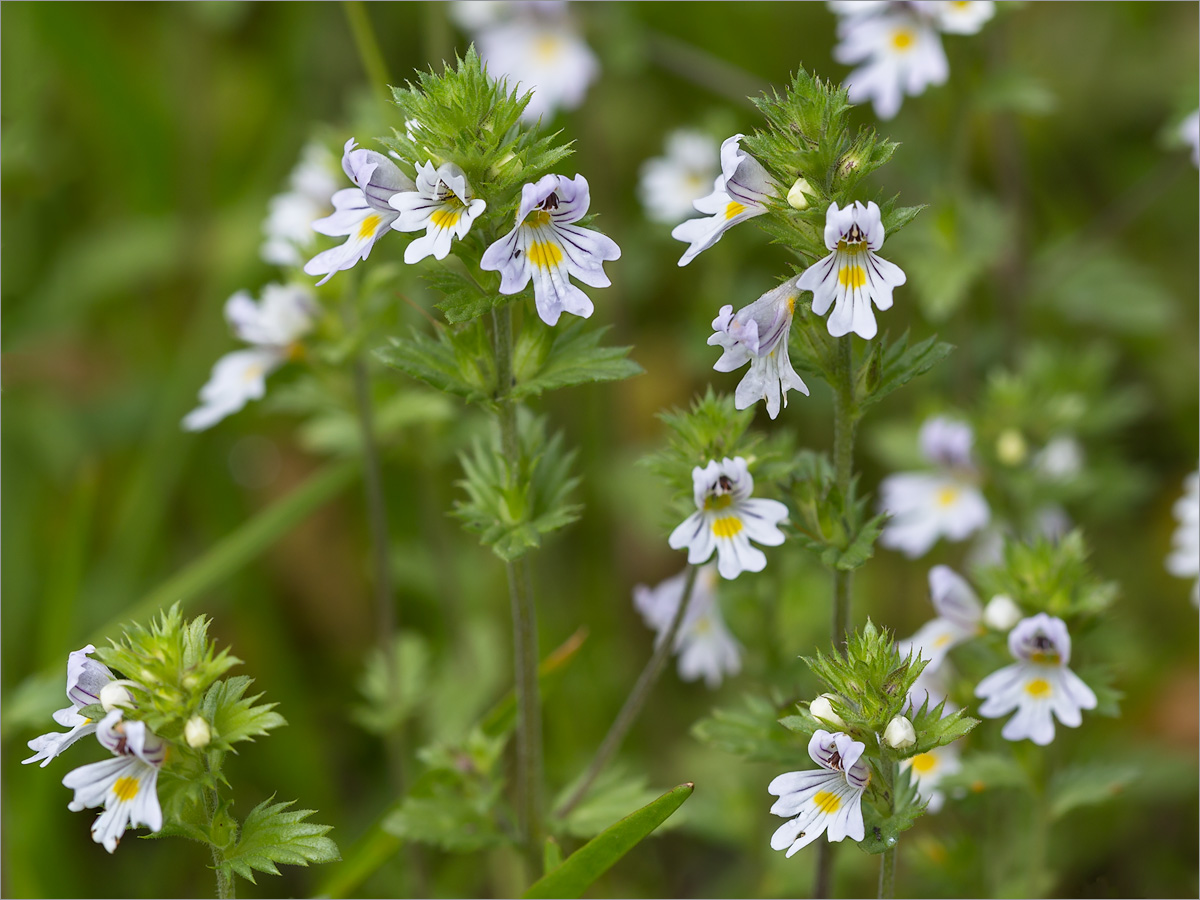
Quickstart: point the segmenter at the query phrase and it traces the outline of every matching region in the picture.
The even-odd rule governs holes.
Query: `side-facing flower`
[[[934,471],[900,473],[886,477],[880,486],[880,509],[891,516],[881,535],[880,544],[901,551],[911,558],[921,557],[943,536],[952,541],[962,541],[986,525],[990,519],[990,509],[977,484],[978,476],[970,455],[973,434],[969,425],[939,417],[928,420],[922,427],[920,441],[924,456],[937,467]]]
[[[279,266],[301,266],[315,239],[314,222],[328,214],[332,206],[331,198],[337,189],[336,161],[326,147],[316,141],[305,146],[300,160],[289,175],[288,190],[272,197],[268,205],[268,215],[262,226],[264,241],[260,249],[260,256],[267,263]]]
[[[326,276],[317,283],[322,285],[338,271],[348,269],[368,257],[375,243],[393,227],[398,214],[388,203],[399,192],[412,192],[415,185],[391,159],[375,151],[356,148],[356,141],[352,138],[345,143],[342,161],[343,171],[357,187],[340,190],[332,196],[335,213],[312,223],[313,231],[330,236],[348,236],[348,240],[340,246],[319,253],[304,266],[305,274]]]
[[[672,238],[691,244],[677,263],[684,267],[701,252],[716,244],[726,231],[736,224],[766,213],[768,196],[778,193],[779,187],[760,163],[740,148],[740,141],[745,135],[737,134],[722,142],[720,155],[722,172],[715,180],[710,194],[693,202],[695,209],[706,214],[706,218],[694,218],[681,223],[672,230]]]
[[[913,652],[930,661],[924,671],[933,672],[941,666],[951,648],[982,633],[983,606],[975,592],[963,578],[947,566],[939,565],[930,570],[928,577],[931,599],[938,616],[920,628],[911,638],[898,643],[898,651],[903,658]]]
[[[142,721],[123,721],[123,712],[119,709],[111,711],[99,724],[96,733],[99,740],[115,757],[78,768],[64,776],[63,784],[76,792],[68,808],[75,811],[104,805],[104,810],[94,822],[91,830],[92,838],[110,853],[114,852],[127,827],[143,825],[156,832],[162,829],[163,819],[157,795],[157,776],[167,754],[166,743],[148,730]]]
[[[766,546],[779,546],[785,537],[776,524],[787,517],[787,507],[777,501],[752,497],[753,480],[744,457],[710,461],[706,467],[693,468],[694,498],[697,510],[675,529],[669,537],[669,546],[674,549],[688,548],[688,562],[694,565],[706,562],[716,549],[718,557],[718,571],[723,578],[734,579],[743,571],[759,572],[765,568],[766,558],[762,551],[750,544],[751,540]]]
[[[775,778],[768,787],[768,792],[779,797],[770,810],[772,814],[792,818],[777,829],[771,839],[771,849],[786,850],[789,857],[825,833],[829,842],[840,841],[848,837],[855,841],[864,840],[864,825],[861,808],[862,796],[870,781],[870,770],[861,758],[866,746],[841,732],[833,733],[818,729],[811,738],[808,748],[809,756],[822,768],[811,770],[786,773]]]
[[[678,670],[681,680],[690,681],[703,677],[707,686],[714,689],[719,687],[724,677],[736,675],[740,670],[740,646],[730,633],[720,613],[717,591],[719,579],[716,565],[708,564],[697,571],[691,599],[674,641],[673,651],[678,657]],[[657,632],[656,646],[664,639],[683,599],[688,574],[687,570],[651,588],[638,584],[634,590],[634,604],[648,625]]]
[[[944,777],[954,774],[961,770],[961,762],[958,748],[951,744],[935,748],[902,761],[901,766],[909,769],[919,796],[928,801],[927,812],[938,813],[944,805],[945,793],[936,787]]]
[[[687,218],[693,209],[694,202],[704,197],[713,181],[718,162],[718,152],[714,141],[704,133],[687,129],[673,131],[666,139],[664,156],[646,160],[640,168],[639,197],[649,219],[666,224],[675,224]]]
[[[66,695],[71,705],[52,713],[56,723],[71,730],[65,733],[53,732],[42,735],[29,741],[28,746],[35,754],[21,762],[25,764],[40,761],[41,768],[82,737],[95,731],[96,723],[78,712],[86,706],[98,704],[104,688],[116,680],[114,674],[103,664],[89,657],[96,649],[91,644],[69,654],[67,666]]]
[[[405,250],[404,261],[412,265],[430,255],[441,261],[449,254],[453,237],[464,239],[473,222],[486,209],[486,201],[474,198],[465,174],[455,163],[446,162],[436,168],[429,162],[416,165],[417,178],[414,190],[392,194],[388,202],[399,215],[392,227],[399,231],[413,232],[425,229],[426,234],[412,241]]]
[[[947,34],[975,34],[995,15],[995,4],[990,0],[919,0],[915,5],[932,18],[938,29]]]
[[[1174,503],[1173,514],[1179,523],[1172,537],[1173,548],[1166,560],[1166,567],[1171,574],[1181,578],[1197,579],[1193,586],[1192,603],[1200,605],[1200,471],[1189,474],[1184,483],[1184,494]]]
[[[861,16],[844,21],[839,29],[840,43],[834,48],[834,57],[840,64],[859,65],[846,79],[849,100],[856,104],[872,100],[877,117],[890,120],[900,109],[904,95],[917,96],[929,86],[943,84],[949,76],[949,67],[939,34],[928,16],[914,15],[912,10],[903,9],[878,16]]]
[[[518,293],[533,279],[535,305],[539,315],[548,325],[555,325],[564,311],[586,318],[592,314],[594,307],[589,297],[569,280],[572,276],[592,287],[606,287],[611,283],[603,268],[603,262],[618,259],[622,253],[615,242],[601,233],[575,225],[587,212],[590,205],[589,183],[578,173],[573,180],[552,174],[523,186],[514,229],[486,249],[481,261],[480,268],[501,273],[500,293],[508,295]]]
[[[871,304],[882,310],[891,308],[893,289],[906,283],[906,275],[898,266],[876,255],[884,240],[885,234],[878,205],[870,201],[866,206],[856,201],[842,210],[835,201],[828,208],[824,236],[829,255],[804,271],[798,282],[799,290],[813,291],[813,313],[823,316],[833,304],[834,310],[828,321],[828,332],[837,338],[852,332],[865,339],[872,339],[878,331]]]
[[[792,367],[789,355],[788,342],[796,300],[799,294],[797,279],[790,279],[734,314],[732,305],[723,306],[712,324],[715,333],[708,340],[708,345],[721,346],[725,352],[714,365],[715,371],[726,372],[734,371],[749,362],[750,368],[735,392],[736,409],[746,409],[759,400],[765,400],[769,416],[773,419],[779,414],[781,403],[786,408],[788,391],[793,388],[808,396],[808,388]]]
[[[265,393],[265,380],[273,371],[298,354],[300,339],[311,330],[317,311],[316,300],[307,286],[268,284],[263,289],[261,302],[257,304],[245,290],[235,294],[226,302],[225,315],[237,337],[253,346],[222,356],[214,366],[209,380],[200,390],[201,404],[183,419],[183,427],[190,431],[204,430],[241,409],[251,400],[260,399]]]
[[[1023,620],[1010,632],[1008,639],[1009,651],[1018,661],[993,673],[982,680],[976,688],[975,695],[985,701],[979,708],[979,715],[990,718],[1001,717],[1015,709],[1016,713],[1005,725],[1001,733],[1006,740],[1015,741],[1028,738],[1038,745],[1047,745],[1053,740],[1055,732],[1054,718],[1067,727],[1077,727],[1082,721],[1081,710],[1096,708],[1097,699],[1093,691],[1067,667],[1070,657],[1071,643],[1066,624],[1059,618],[1041,613]]]

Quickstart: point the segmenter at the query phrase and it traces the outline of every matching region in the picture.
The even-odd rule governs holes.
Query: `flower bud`
[[[887,726],[884,733],[884,740],[892,749],[905,749],[914,745],[916,741],[916,735],[915,730],[911,722],[907,717],[897,716],[892,719]]]
[[[797,210],[803,210],[810,204],[806,195],[811,194],[812,188],[804,177],[799,177],[789,191],[787,195],[787,201],[790,206]]]
[[[125,685],[132,682],[118,680],[107,683],[101,690],[99,697],[100,703],[106,712],[110,712],[115,708],[130,709],[135,706],[133,695]]]
[[[983,619],[987,626],[998,631],[1007,631],[1014,627],[1024,615],[1011,597],[1003,594],[995,595],[984,608]]]
[[[1021,432],[1014,428],[1008,428],[1003,431],[998,438],[996,446],[997,458],[1007,466],[1019,466],[1025,459],[1027,455],[1027,444]]]
[[[211,740],[211,728],[207,721],[201,716],[192,716],[185,725],[184,735],[186,742],[190,747],[199,749],[208,745]]]
[[[836,699],[836,695],[830,694],[821,694],[810,703],[810,713],[815,717],[827,723],[840,727],[844,727],[845,723],[833,709],[830,700]]]

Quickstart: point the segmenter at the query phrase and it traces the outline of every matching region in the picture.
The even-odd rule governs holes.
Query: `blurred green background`
[[[363,659],[374,643],[364,511],[358,479],[298,440],[295,420],[257,405],[197,437],[178,427],[216,357],[234,347],[220,312],[227,296],[278,277],[258,256],[261,220],[309,137],[363,142],[396,123],[381,117],[339,4],[41,4],[8,2],[2,7],[3,523],[3,891],[6,896],[192,896],[212,890],[203,848],[180,841],[127,841],[111,860],[88,837],[89,814],[69,813],[61,778],[73,761],[21,768],[25,741],[46,730],[59,705],[65,656],[106,624],[188,594],[188,611],[206,614],[290,726],[245,750],[227,767],[242,814],[271,793],[317,809],[346,854],[388,804],[381,746],[349,718]],[[869,489],[887,472],[887,434],[950,404],[969,411],[991,374],[1039,341],[1064,358],[1096,346],[1114,358],[1110,388],[1137,388],[1136,418],[1100,450],[1122,461],[1121,499],[1085,498],[1072,512],[1096,548],[1096,568],[1124,588],[1110,626],[1096,642],[1126,695],[1121,719],[1090,719],[1053,746],[1060,758],[1113,758],[1143,765],[1144,776],[1097,813],[1079,812],[1060,823],[1051,847],[1062,896],[1195,896],[1197,892],[1197,624],[1187,585],[1163,571],[1181,479],[1197,464],[1197,173],[1168,132],[1197,102],[1197,3],[1012,3],[977,36],[947,37],[951,81],[912,99],[880,131],[903,144],[877,184],[929,209],[886,249],[911,275],[880,327],[940,335],[960,348],[948,362],[881,405],[864,427],[859,462]],[[535,557],[543,654],[584,625],[588,641],[545,702],[546,760],[551,793],[577,774],[606,730],[653,644],[630,602],[631,587],[673,574],[683,561],[665,547],[664,492],[636,462],[662,438],[656,411],[685,403],[708,383],[731,391],[739,376],[713,373],[709,323],[719,305],[748,303],[783,273],[784,255],[751,227],[737,229],[685,270],[675,267],[682,246],[645,218],[636,196],[638,169],[673,127],[701,126],[718,139],[760,124],[744,95],[784,83],[798,64],[837,81],[849,71],[832,61],[835,19],[822,3],[580,3],[573,11],[603,68],[583,107],[554,120],[578,151],[562,170],[587,174],[602,228],[623,247],[610,289],[594,293],[596,316],[647,370],[631,382],[569,390],[543,405],[579,451],[586,516]],[[621,765],[661,786],[697,782],[677,827],[643,845],[593,888],[596,896],[807,896],[815,854],[786,859],[768,848],[771,765],[745,763],[695,742],[688,728],[711,708],[770,685],[796,698],[812,696],[812,676],[790,659],[827,642],[828,576],[797,550],[771,555],[787,589],[771,600],[767,583],[743,578],[725,594],[726,619],[747,650],[744,673],[714,694],[669,672],[621,752]],[[390,435],[385,474],[403,624],[431,642],[438,714],[419,726],[417,737],[455,737],[509,685],[510,643],[503,566],[445,515],[457,493],[457,449],[481,424],[455,403],[431,420]],[[855,623],[871,618],[906,635],[929,615],[924,578],[932,562],[961,563],[964,547],[942,545],[918,563],[883,550],[855,581]],[[900,895],[972,895],[973,873],[955,854],[979,816],[970,801],[920,822],[901,859]],[[368,4],[390,75],[399,81],[467,46],[442,3]],[[511,890],[511,857],[497,850],[477,864],[428,852],[426,890],[439,895],[491,895]],[[318,503],[245,560],[208,554],[224,538],[300,489]],[[766,429],[794,429],[805,446],[829,446],[830,398],[819,384]],[[245,896],[311,895],[332,866],[239,885]],[[876,863],[847,846],[836,857],[843,896],[873,891]],[[387,897],[405,883],[400,853],[356,890]],[[196,595],[175,575],[194,561],[225,574]],[[391,334],[422,323],[418,311],[397,302]],[[379,397],[414,384],[379,371]],[[400,259],[400,243],[382,242],[369,263]],[[28,679],[51,673],[53,692]]]

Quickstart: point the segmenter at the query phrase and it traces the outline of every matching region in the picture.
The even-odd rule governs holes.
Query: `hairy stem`
[[[897,846],[894,845],[885,850],[881,857],[878,893],[878,898],[895,898],[895,873]],[[885,793],[888,800],[889,817],[895,811],[896,781],[898,764],[886,753],[881,763],[885,777]]]
[[[690,604],[699,566],[690,566],[681,601],[667,632],[658,640],[655,650],[598,749],[579,784],[568,800],[559,807],[555,814],[556,818],[564,818],[577,806],[620,745],[629,729],[639,714],[673,650],[676,636],[685,618],[687,608]]]
[[[210,846],[216,878],[216,891],[218,899],[236,898],[236,893],[234,879],[232,873],[228,873],[223,869],[224,857],[223,849],[213,842]],[[209,821],[210,834],[214,828],[220,807],[219,797],[216,787],[203,791],[203,799],[206,815]],[[209,760],[206,756],[205,763],[206,770],[212,772]]]

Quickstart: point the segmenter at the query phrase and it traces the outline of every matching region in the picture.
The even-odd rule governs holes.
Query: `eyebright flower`
[[[901,766],[909,769],[919,797],[928,801],[927,809],[928,813],[937,813],[943,808],[945,800],[945,793],[936,787],[944,777],[960,772],[961,768],[959,749],[952,744],[935,748],[902,761]]]
[[[393,227],[397,214],[388,201],[399,192],[412,192],[415,185],[391,159],[375,151],[356,148],[356,142],[352,137],[344,146],[342,166],[346,174],[357,187],[339,190],[332,197],[335,213],[312,223],[313,231],[330,236],[350,236],[343,245],[318,253],[303,268],[308,275],[325,275],[317,284],[325,284],[337,271],[346,270],[368,257],[375,243]]]
[[[1184,483],[1184,494],[1174,503],[1173,514],[1179,523],[1172,537],[1173,550],[1166,559],[1167,570],[1176,577],[1197,579],[1193,587],[1192,602],[1200,606],[1200,471],[1189,474]]]
[[[915,14],[915,9],[900,9],[877,16],[859,16],[843,21],[839,27],[840,43],[834,48],[834,59],[845,65],[860,65],[846,77],[849,100],[855,105],[871,99],[876,115],[881,119],[892,119],[900,109],[904,95],[919,96],[928,86],[943,84],[949,77],[949,65],[938,33],[929,17]]]
[[[1033,465],[1036,474],[1048,481],[1068,481],[1080,473],[1083,463],[1083,449],[1075,438],[1065,435],[1061,435],[1052,439],[1034,456]]]
[[[718,162],[718,153],[714,141],[706,134],[693,130],[682,129],[672,132],[666,139],[664,156],[645,160],[640,169],[639,196],[648,218],[653,221],[674,224],[686,219],[693,209],[693,203],[706,195],[714,178]]]
[[[1010,632],[1008,639],[1009,651],[1018,661],[993,673],[982,680],[976,688],[975,695],[985,701],[979,708],[979,715],[990,718],[1000,717],[1015,709],[1016,713],[1005,725],[1001,733],[1006,740],[1015,741],[1028,738],[1038,745],[1047,745],[1053,740],[1055,732],[1054,718],[1067,727],[1077,727],[1082,722],[1081,709],[1095,709],[1098,701],[1093,691],[1067,667],[1070,658],[1071,642],[1065,623],[1059,618],[1041,613],[1023,620]]]
[[[204,430],[243,408],[248,401],[261,398],[265,393],[265,380],[268,375],[301,352],[299,340],[311,330],[317,311],[315,300],[310,289],[304,286],[269,284],[263,288],[261,303],[256,303],[246,291],[239,291],[226,302],[225,315],[236,335],[253,347],[230,353],[220,358],[214,366],[209,380],[200,390],[201,405],[184,417],[183,426],[188,431]]]
[[[305,146],[299,162],[289,175],[288,190],[271,198],[268,208],[268,215],[262,226],[265,239],[260,249],[260,256],[267,263],[279,266],[301,266],[315,239],[314,222],[329,213],[332,207],[331,197],[337,189],[336,166],[333,156],[323,145],[313,142]]]
[[[913,5],[932,18],[935,24],[942,32],[952,34],[977,34],[982,26],[995,15],[995,4],[990,0],[919,0]]]
[[[930,661],[924,671],[937,671],[951,648],[982,633],[983,607],[975,592],[963,578],[947,566],[939,565],[930,570],[928,577],[932,602],[939,615],[923,626],[911,638],[898,644],[900,656],[907,656],[911,651]]]
[[[100,695],[105,687],[115,681],[115,676],[107,667],[88,656],[96,650],[91,644],[69,654],[67,668],[66,694],[71,705],[53,713],[54,720],[60,725],[71,730],[65,733],[51,732],[30,740],[27,746],[36,753],[21,762],[26,763],[41,761],[41,767],[45,767],[54,758],[85,735],[95,732],[97,723],[77,712],[84,707],[100,703]]]
[[[811,738],[808,748],[809,755],[821,769],[785,773],[775,778],[768,787],[768,792],[779,797],[769,811],[773,814],[793,818],[778,828],[771,838],[771,849],[786,850],[788,858],[826,832],[829,842],[840,841],[848,837],[855,841],[864,840],[864,826],[861,808],[862,796],[870,781],[870,769],[861,759],[866,746],[841,732],[833,733],[818,729]]]
[[[167,744],[148,730],[142,721],[122,721],[122,710],[111,711],[99,724],[96,731],[99,741],[114,754],[114,758],[80,767],[67,774],[62,782],[76,793],[68,808],[73,811],[104,805],[104,810],[95,821],[91,830],[93,840],[103,845],[110,854],[114,852],[127,827],[144,825],[154,832],[161,830],[163,822],[156,789],[158,773],[167,755]]]
[[[417,164],[416,190],[392,194],[388,202],[399,215],[392,227],[397,231],[410,232],[426,229],[425,235],[412,241],[405,250],[404,262],[413,264],[431,255],[440,261],[449,254],[453,237],[464,238],[469,231],[472,223],[487,207],[483,199],[474,199],[465,175],[457,165],[447,162],[436,168],[430,161],[423,165]]]
[[[778,193],[779,187],[760,163],[740,148],[740,141],[745,135],[737,134],[722,142],[720,155],[722,173],[714,180],[712,193],[694,201],[693,207],[709,217],[690,219],[673,228],[672,238],[691,244],[679,261],[678,266],[685,266],[701,252],[714,245],[730,227],[767,212],[766,204],[769,196]]]
[[[970,453],[974,435],[969,425],[936,416],[921,427],[920,440],[924,456],[939,469],[932,472],[905,472],[886,477],[880,486],[880,509],[891,516],[881,535],[880,541],[883,546],[899,550],[911,558],[923,556],[942,535],[953,541],[962,541],[990,521],[990,509],[976,483],[977,475]]]
[[[885,236],[879,206],[872,201],[865,207],[858,201],[842,210],[835,201],[828,209],[824,237],[830,254],[806,270],[798,281],[799,290],[813,291],[813,313],[823,316],[834,303],[834,310],[828,321],[829,334],[838,337],[853,332],[865,339],[872,339],[878,331],[871,307],[872,301],[881,311],[891,308],[893,288],[906,283],[906,275],[898,266],[877,256]]]
[[[575,225],[586,213],[590,204],[589,186],[585,178],[577,174],[574,180],[551,174],[523,187],[516,225],[511,232],[488,247],[482,258],[480,268],[501,273],[500,293],[508,295],[518,293],[533,279],[535,305],[539,315],[548,325],[555,325],[563,311],[586,318],[594,311],[593,303],[581,289],[570,283],[571,276],[592,287],[605,287],[612,284],[603,269],[603,262],[618,259],[621,253],[615,242],[601,233]]]
[[[705,469],[698,466],[693,469],[694,497],[697,510],[675,529],[669,537],[669,546],[674,549],[688,548],[688,562],[694,565],[706,562],[717,550],[719,574],[726,579],[736,578],[743,571],[759,572],[765,568],[766,558],[762,551],[751,545],[751,540],[768,547],[783,544],[784,536],[776,524],[787,517],[787,508],[778,501],[751,497],[754,482],[743,457],[710,461]]]
[[[786,408],[788,389],[795,389],[806,395],[810,392],[792,367],[789,356],[788,341],[796,302],[799,292],[795,278],[762,295],[758,300],[734,313],[732,305],[723,306],[712,325],[715,332],[708,340],[708,345],[721,346],[725,352],[714,365],[715,371],[726,372],[733,371],[750,362],[750,369],[739,384],[735,394],[736,409],[747,409],[760,399],[766,401],[768,414],[773,420],[779,414],[781,399]]]
[[[724,677],[736,675],[740,670],[740,646],[730,633],[720,613],[717,592],[719,578],[716,565],[708,564],[697,572],[691,598],[674,641],[673,651],[678,657],[679,678],[691,682],[703,676],[708,687],[714,689],[719,687]],[[653,588],[638,584],[633,591],[635,606],[648,625],[657,632],[656,646],[664,639],[683,599],[688,573],[686,569],[681,573],[668,579]]]

